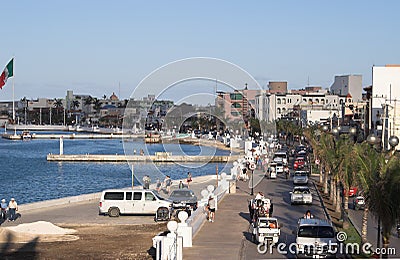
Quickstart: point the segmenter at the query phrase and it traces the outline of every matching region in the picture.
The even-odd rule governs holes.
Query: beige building
[[[274,94],[284,94],[288,92],[287,86],[287,82],[285,81],[270,81],[268,85],[269,91],[269,93]]]

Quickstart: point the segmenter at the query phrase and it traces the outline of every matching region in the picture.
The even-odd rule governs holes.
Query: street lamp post
[[[390,153],[391,151],[391,155],[395,152],[395,148],[399,143],[399,138],[396,136],[390,136],[388,140],[388,142],[391,148]],[[375,145],[381,142],[381,140],[372,133],[367,138],[367,142],[372,145]],[[381,223],[380,216],[378,216],[377,237],[377,248],[380,248],[381,232]],[[384,143],[383,146],[384,147],[385,147]]]
[[[252,179],[251,190],[251,194],[249,195],[253,196],[254,194],[254,170],[252,170],[252,174],[251,181]]]

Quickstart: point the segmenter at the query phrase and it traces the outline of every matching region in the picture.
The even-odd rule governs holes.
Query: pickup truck
[[[291,196],[291,204],[312,204],[312,195],[310,190],[309,187],[305,186],[295,186],[292,192],[290,192]]]

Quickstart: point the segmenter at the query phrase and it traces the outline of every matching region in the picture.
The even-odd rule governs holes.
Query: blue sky
[[[363,85],[371,84],[371,65],[400,64],[400,21],[398,17],[400,1],[256,1],[252,2],[236,1],[86,1],[34,1],[22,0],[3,3],[0,19],[3,24],[0,29],[0,65],[2,70],[11,57],[15,55],[15,98],[64,97],[68,88],[79,94],[89,94],[100,97],[104,94],[110,95],[114,91],[123,98],[129,97],[133,90],[144,77],[160,66],[179,59],[202,56],[223,59],[236,64],[249,72],[264,87],[269,80],[287,80],[290,88],[303,88],[310,78],[310,85],[330,86],[336,74],[363,74]],[[0,100],[10,100],[12,96],[12,79],[0,92]]]

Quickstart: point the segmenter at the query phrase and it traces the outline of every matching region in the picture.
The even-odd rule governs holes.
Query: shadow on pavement
[[[27,243],[23,244],[24,245],[17,249],[13,249],[15,245],[20,245],[17,243],[13,243],[13,239],[14,237],[11,233],[7,234],[7,242],[1,244],[0,254],[0,258],[3,259],[36,259],[38,258],[36,250],[37,243],[39,238],[37,237],[31,241]]]

